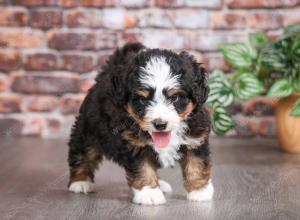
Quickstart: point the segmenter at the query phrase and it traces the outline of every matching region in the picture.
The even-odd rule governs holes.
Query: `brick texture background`
[[[300,22],[300,0],[147,0],[0,0],[0,135],[8,136],[23,135],[21,136],[62,137],[68,136],[71,125],[85,94],[93,83],[93,79],[103,63],[116,47],[128,42],[139,41],[150,47],[160,47],[173,49],[177,51],[188,50],[211,71],[218,68],[228,71],[229,67],[224,61],[217,49],[220,42],[245,41],[248,33],[252,31],[263,30],[272,38],[280,34],[283,26]],[[242,103],[236,103],[231,110],[238,122],[237,128],[228,135],[247,137],[252,137],[257,135],[268,136],[275,136],[274,109],[276,102],[266,98],[258,98]]]

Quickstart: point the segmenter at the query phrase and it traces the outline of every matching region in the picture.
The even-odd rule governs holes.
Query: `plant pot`
[[[281,149],[287,152],[292,153],[300,153],[300,117],[294,117],[289,115],[298,98],[300,97],[300,94],[294,94],[286,98],[280,99],[277,105],[276,110],[277,133],[277,135],[280,145]]]

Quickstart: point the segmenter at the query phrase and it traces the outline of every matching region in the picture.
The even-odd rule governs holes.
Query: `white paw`
[[[214,191],[213,185],[212,184],[210,179],[208,183],[208,184],[199,190],[192,191],[187,194],[187,199],[191,201],[211,201],[213,197]]]
[[[148,186],[145,186],[140,190],[133,188],[132,187],[133,193],[133,198],[132,202],[137,204],[148,205],[158,205],[166,203],[166,200],[161,189],[159,187],[153,188],[152,188]]]
[[[170,184],[167,182],[163,180],[159,179],[158,181],[159,187],[160,188],[162,192],[166,193],[170,193],[172,192],[172,188]]]
[[[74,182],[70,185],[69,190],[70,191],[74,192],[75,193],[82,193],[86,194],[92,192],[94,192],[95,186],[95,184],[89,181],[78,181]]]

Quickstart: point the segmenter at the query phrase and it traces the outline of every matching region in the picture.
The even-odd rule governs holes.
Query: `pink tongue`
[[[167,147],[170,141],[171,133],[172,132],[153,132],[151,135],[153,141],[156,147],[163,148]]]

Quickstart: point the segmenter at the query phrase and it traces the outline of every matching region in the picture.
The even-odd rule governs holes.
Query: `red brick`
[[[61,27],[62,25],[62,11],[56,10],[35,10],[31,12],[30,23],[31,26],[35,28],[40,28],[45,29],[57,27]]]
[[[165,8],[180,7],[184,5],[184,0],[155,0],[155,5],[161,7]]]
[[[23,66],[24,64],[25,69],[30,70],[52,70],[56,68],[57,60],[57,58],[55,54],[47,53],[37,53],[35,54],[28,54],[25,60]]]
[[[286,11],[284,14],[284,26],[285,26],[293,24],[300,24],[300,15],[299,17],[300,11],[300,7],[296,8],[298,9]]]
[[[213,33],[208,33],[202,32],[204,33],[197,33],[192,35],[192,37],[191,41],[193,42],[191,46],[191,49],[203,51],[218,51],[220,43],[233,42],[243,42],[248,39],[246,33],[222,33],[216,32],[212,34]]]
[[[89,55],[68,54],[67,54],[63,54],[61,58],[62,58],[61,65],[61,69],[70,71],[74,72],[83,73],[92,71],[94,68],[93,57]]]
[[[79,77],[75,76],[65,75],[50,75],[42,74],[44,75],[30,74],[25,75],[19,74],[13,75],[12,86],[12,90],[15,92],[29,94],[49,94],[60,95],[64,93],[75,93],[79,92],[80,88],[80,84]]]
[[[136,16],[132,15],[125,15],[124,22],[124,27],[127,29],[131,28],[135,28],[137,26],[138,22],[138,20]]]
[[[60,0],[60,5],[63,7],[69,8],[78,6],[78,1],[76,0]]]
[[[180,49],[187,48],[185,36],[182,33],[170,31],[157,31],[159,30],[154,31],[146,30],[148,31],[143,31],[142,34],[144,40],[144,44],[149,47],[154,48],[165,48]]]
[[[260,122],[258,130],[258,132],[261,136],[266,137],[276,137],[276,121],[274,117],[266,117],[268,118],[263,118]]]
[[[131,32],[123,32],[122,35],[122,39],[124,42],[123,44],[127,43],[142,42],[143,40],[141,33]]]
[[[6,7],[8,8],[4,8],[0,9],[0,26],[24,26],[28,23],[28,19],[29,17],[27,11],[28,10],[16,8],[10,7]]]
[[[68,32],[64,33],[60,32],[52,32],[52,31],[48,33],[48,44],[50,48],[60,49],[64,50],[64,49],[68,50],[68,49],[89,50],[95,49],[96,39],[96,37],[94,33],[80,33]]]
[[[37,137],[41,136],[43,128],[43,120],[41,116],[39,115],[26,115],[26,118],[24,119],[25,123],[25,125],[22,131],[22,136],[30,136]]]
[[[220,9],[222,6],[222,0],[211,0],[207,1],[201,0],[203,1],[199,0],[185,0],[185,6],[192,7],[211,8],[209,9]]]
[[[15,0],[14,3],[14,4],[18,5],[22,5],[31,7],[36,6],[50,6],[57,5],[58,0]]]
[[[8,77],[3,74],[0,74],[0,92],[6,91],[8,89],[9,85],[9,81]]]
[[[246,26],[246,20],[244,14],[240,13],[225,12],[215,12],[211,14],[210,15],[210,27],[216,29],[230,29],[245,28]]]
[[[191,10],[177,10],[173,12],[173,19],[174,23],[177,28],[184,28],[195,29],[204,28],[208,26],[208,15],[207,11],[201,10],[195,10],[189,9]]]
[[[21,97],[13,95],[2,95],[4,96],[0,96],[0,112],[3,113],[10,113],[21,112],[22,109],[21,104],[22,106],[22,101]]]
[[[130,8],[140,8],[149,6],[150,2],[151,1],[145,0],[120,0],[119,3],[122,6]]]
[[[167,28],[171,28],[174,26],[173,23],[171,14],[166,11],[167,10],[161,9],[149,9],[151,10],[147,10],[141,13],[139,17],[139,27],[150,27]]]
[[[68,12],[67,11],[66,18],[66,22],[69,27],[93,27],[91,28],[100,27],[102,24],[102,13],[98,10],[81,10],[75,9]]]
[[[208,71],[211,72],[217,69],[220,69],[226,72],[229,72],[231,69],[230,65],[225,61],[223,55],[221,54],[210,53],[208,54],[204,54],[202,60],[203,64]]]
[[[97,66],[100,67],[104,65],[104,63],[105,65],[107,61],[111,54],[102,54],[98,56],[97,62]]]
[[[51,138],[56,137],[54,138],[61,137],[62,121],[63,120],[59,117],[52,116],[48,116],[45,120],[46,129],[44,130],[43,135],[44,138]]]
[[[259,116],[274,115],[276,106],[278,101],[275,99],[264,97],[258,97],[254,98],[245,102],[244,105],[244,109],[243,113],[246,115],[250,116],[254,115],[255,116]]]
[[[231,115],[235,115],[240,114],[243,112],[243,107],[244,109],[243,103],[242,101],[238,101],[236,100],[229,108],[229,112]]]
[[[123,29],[125,26],[125,10],[124,10],[120,8],[112,8],[108,9],[104,9],[103,12],[103,26],[109,29],[116,29],[114,30]]]
[[[85,95],[65,95],[64,97],[63,95],[60,105],[60,109],[63,114],[77,114],[79,111],[80,106],[83,101],[85,97]]]
[[[24,128],[24,123],[21,119],[9,117],[4,117],[6,118],[0,118],[0,136],[12,137],[16,136],[20,136],[22,132],[23,126]]]
[[[96,47],[98,50],[109,49],[114,49],[118,46],[117,43],[117,34],[114,32],[105,31],[105,32],[102,31],[97,34]]]
[[[92,7],[106,7],[113,6],[117,5],[118,0],[80,0],[80,4],[83,6]]]
[[[19,53],[15,51],[11,51],[7,52],[0,52],[0,71],[4,71],[6,72],[20,68],[21,64],[21,59]]]
[[[28,97],[27,103],[28,102],[27,106],[27,110],[31,112],[50,112],[54,110],[58,105],[58,98],[54,96],[30,96],[32,97]]]
[[[249,25],[251,28],[268,30],[269,29],[275,29],[279,28],[283,26],[284,19],[282,15],[278,13],[272,12],[272,13],[265,14],[267,13],[255,13],[249,16],[247,20]]]
[[[45,38],[44,33],[38,30],[31,30],[25,29],[27,30],[13,30],[1,31],[0,34],[0,47],[4,47],[25,48],[39,48],[44,46],[45,42]]]
[[[81,79],[80,85],[81,83],[81,87],[80,91],[84,93],[87,93],[89,90],[95,83],[94,77],[92,78]]]
[[[237,134],[237,136],[244,137],[252,137],[257,135],[257,131],[258,129],[257,122],[254,120],[256,119],[240,116],[242,117],[235,117],[236,119],[236,125],[235,130]]]
[[[290,0],[286,1],[280,0],[239,0],[228,0],[227,3],[229,8],[243,8],[247,9],[260,8],[278,8],[283,7],[281,8],[289,7],[293,7],[299,5],[300,1],[298,0]]]

